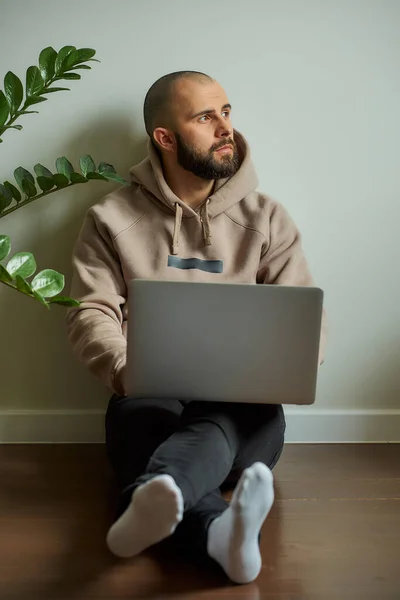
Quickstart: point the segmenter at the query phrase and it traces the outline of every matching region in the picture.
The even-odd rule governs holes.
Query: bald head
[[[158,127],[165,127],[170,129],[174,129],[174,121],[173,100],[177,82],[190,81],[201,83],[210,83],[214,81],[211,77],[203,73],[195,71],[180,71],[165,75],[156,81],[151,87],[147,93],[144,103],[144,120],[147,133],[152,139],[154,129]]]

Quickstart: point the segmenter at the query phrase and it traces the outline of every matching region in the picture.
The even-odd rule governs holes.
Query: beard
[[[207,152],[203,152],[194,146],[186,143],[182,138],[179,133],[175,133],[177,145],[177,156],[178,164],[186,170],[203,179],[210,180],[229,178],[237,172],[240,166],[239,154],[236,143],[230,137],[213,146]],[[214,156],[214,151],[226,145],[231,145],[233,149],[232,154],[222,155],[219,161]]]

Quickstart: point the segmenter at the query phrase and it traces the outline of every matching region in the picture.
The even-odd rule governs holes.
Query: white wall
[[[35,64],[40,50],[49,44],[57,49],[66,44],[95,48],[102,63],[83,73],[82,82],[70,82],[71,92],[53,94],[46,103],[38,105],[39,114],[22,118],[23,132],[7,132],[0,147],[0,181],[10,178],[16,165],[31,168],[38,161],[53,167],[55,158],[64,154],[72,160],[85,153],[114,164],[122,175],[144,155],[142,104],[147,89],[159,76],[174,70],[189,69],[205,71],[223,83],[233,105],[234,125],[249,139],[260,178],[260,188],[285,204],[301,229],[308,258],[317,283],[324,288],[331,331],[326,363],[319,374],[318,409],[396,410],[399,406],[400,320],[399,236],[400,208],[399,168],[400,108],[400,3],[395,0],[247,0],[205,0],[201,3],[188,0],[99,1],[3,0],[0,5],[0,75],[11,69],[23,79],[27,66]],[[1,410],[5,411],[28,410],[103,410],[109,394],[78,365],[65,339],[64,309],[53,309],[50,314],[38,304],[7,289],[0,289],[0,330]],[[86,209],[110,189],[109,185],[95,182],[42,199],[0,221],[0,232],[12,235],[15,251],[26,249],[36,252],[41,267],[53,267],[69,275],[71,250]]]

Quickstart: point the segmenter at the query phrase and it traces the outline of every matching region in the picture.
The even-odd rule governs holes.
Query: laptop
[[[126,382],[127,395],[134,398],[153,398],[229,402],[308,405],[315,402],[323,299],[323,291],[315,287],[292,287],[275,285],[137,280],[130,281],[128,293],[127,371]]]

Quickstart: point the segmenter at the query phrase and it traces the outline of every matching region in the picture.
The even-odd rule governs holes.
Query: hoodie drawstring
[[[175,223],[174,228],[173,239],[172,254],[177,256],[179,245],[179,239],[182,221],[183,214],[183,210],[179,203],[175,203]]]
[[[172,250],[172,255],[177,255],[179,248],[179,238],[181,229],[183,214],[183,209],[179,203],[175,203],[175,222],[173,235]],[[201,224],[202,222],[203,235],[205,246],[212,246],[212,238],[211,234],[210,221],[208,211],[208,205],[211,200],[208,199],[201,209],[200,216]]]
[[[211,246],[212,244],[212,240],[210,224],[209,216],[208,211],[208,205],[210,201],[208,198],[206,202],[203,206],[201,210],[201,220],[203,228],[203,234],[205,245],[206,246]]]

